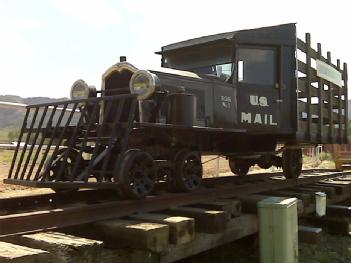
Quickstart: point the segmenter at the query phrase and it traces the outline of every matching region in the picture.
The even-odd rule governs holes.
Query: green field
[[[0,129],[0,143],[9,142],[8,135],[9,130],[6,128],[2,128],[4,129]]]

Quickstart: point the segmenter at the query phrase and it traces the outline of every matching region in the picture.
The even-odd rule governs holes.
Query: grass
[[[12,150],[0,150],[0,164],[6,165],[10,165],[11,164],[12,158],[14,151]]]
[[[2,129],[0,129],[0,142],[9,142],[8,135],[9,130],[4,128]]]

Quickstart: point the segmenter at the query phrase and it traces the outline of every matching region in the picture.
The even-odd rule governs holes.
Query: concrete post
[[[260,251],[260,263],[298,263],[298,234],[297,211],[297,198],[270,197],[261,201],[257,204],[259,217],[259,229]]]

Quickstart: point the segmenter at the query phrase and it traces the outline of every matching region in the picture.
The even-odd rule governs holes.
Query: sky
[[[160,66],[160,55],[153,54],[164,45],[205,35],[244,29],[288,23],[297,23],[298,36],[303,39],[305,32],[310,32],[313,46],[318,42],[322,42],[322,49],[325,56],[327,51],[331,51],[333,62],[338,58],[343,62],[351,62],[351,36],[349,28],[350,23],[350,12],[345,0],[326,1],[322,0],[296,0],[292,1],[276,0],[214,1],[178,0],[174,1],[160,0],[127,0],[0,0],[0,95],[10,94],[25,97],[44,96],[56,98],[69,96],[70,87],[75,80],[82,78],[90,85],[95,85],[99,90],[101,83],[101,76],[109,67],[119,61],[119,56],[127,56],[127,60],[140,69],[152,69]]]

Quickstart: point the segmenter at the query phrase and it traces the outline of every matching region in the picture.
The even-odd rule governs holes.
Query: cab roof
[[[163,46],[159,52],[156,52],[156,54],[162,54],[185,48],[191,47],[218,42],[224,42],[235,41],[240,43],[251,44],[260,44],[264,45],[268,44],[285,45],[296,45],[296,23],[290,23],[288,24],[283,24],[274,26],[249,29],[235,31],[200,37],[179,42]]]

